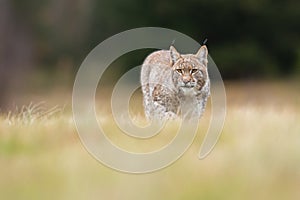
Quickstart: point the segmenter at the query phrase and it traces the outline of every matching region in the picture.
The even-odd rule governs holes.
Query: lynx
[[[210,95],[210,81],[207,68],[208,58],[207,60],[208,52],[207,47],[204,45],[200,48],[196,54],[180,54],[172,44],[169,50],[160,50],[152,53],[147,57],[143,63],[141,71],[141,81],[143,97],[143,103],[146,117],[148,120],[157,119],[163,120],[166,119],[175,119],[184,114],[182,113],[183,105],[186,105],[184,109],[189,109],[196,114],[197,117],[201,117],[205,109],[207,100]]]

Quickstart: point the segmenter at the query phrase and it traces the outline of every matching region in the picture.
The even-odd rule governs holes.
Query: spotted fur
[[[143,101],[146,117],[150,120],[155,118],[160,119],[173,119],[182,114],[183,105],[187,105],[187,109],[191,109],[200,117],[203,113],[205,109],[207,100],[210,94],[210,82],[207,67],[207,58],[208,52],[206,46],[201,47],[196,54],[180,54],[172,45],[169,50],[159,50],[149,55],[145,60],[142,66],[141,75],[141,81],[143,96]]]

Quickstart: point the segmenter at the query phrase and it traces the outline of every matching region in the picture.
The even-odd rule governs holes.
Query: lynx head
[[[170,48],[170,61],[172,66],[173,72],[172,78],[173,78],[174,85],[178,88],[194,88],[198,90],[202,90],[201,89],[208,80],[207,63],[207,59],[208,51],[205,45],[200,48],[196,54],[189,54],[181,55],[172,45]]]

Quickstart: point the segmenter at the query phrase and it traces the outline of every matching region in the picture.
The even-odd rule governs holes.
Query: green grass
[[[169,167],[157,172],[141,175],[123,174],[110,169],[100,164],[85,150],[78,137],[69,111],[59,111],[42,118],[40,114],[30,114],[34,121],[30,123],[25,123],[21,116],[16,113],[9,116],[3,113],[0,119],[0,199],[108,199],[144,199],[203,199],[207,200],[222,199],[235,200],[244,199],[300,199],[300,97],[298,86],[281,83],[228,83],[226,86],[228,98],[228,109],[224,130],[218,143],[210,155],[203,160],[198,160],[197,156],[209,116],[205,114],[199,133],[190,149],[179,160]],[[112,120],[107,120],[105,126],[111,130],[109,137],[119,145],[135,151],[143,147],[147,150],[155,149],[171,139],[173,135],[158,136],[141,145],[138,140],[131,140],[120,133],[115,132],[116,128]]]

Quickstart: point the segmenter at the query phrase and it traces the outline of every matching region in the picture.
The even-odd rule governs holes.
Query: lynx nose
[[[189,82],[190,82],[191,78],[187,76],[183,76],[183,81],[185,84]]]

